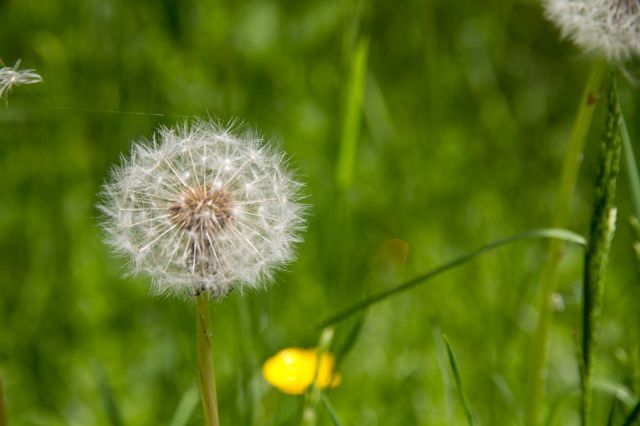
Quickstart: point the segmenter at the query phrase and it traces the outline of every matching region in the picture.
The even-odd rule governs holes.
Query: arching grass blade
[[[586,245],[585,239],[580,235],[564,229],[546,228],[526,232],[497,240],[462,255],[404,283],[370,296],[346,309],[332,316],[320,324],[320,329],[339,322],[364,309],[423,283],[430,279],[456,267],[460,266],[472,260],[482,254],[511,243],[523,240],[545,238],[557,239],[582,246]]]

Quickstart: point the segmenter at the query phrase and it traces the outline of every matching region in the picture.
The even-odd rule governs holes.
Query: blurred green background
[[[188,116],[240,119],[282,143],[304,181],[310,206],[309,228],[296,260],[267,291],[236,294],[213,306],[213,329],[221,419],[224,425],[297,425],[303,398],[283,395],[263,381],[260,370],[265,359],[286,346],[315,346],[321,320],[368,294],[412,277],[466,251],[499,237],[550,225],[564,148],[589,62],[544,19],[540,4],[534,0],[278,1],[0,0],[0,58],[9,66],[22,57],[22,68],[35,68],[45,82],[14,89],[0,106],[0,370],[4,380],[11,425],[169,425],[180,403],[193,400],[196,380],[193,304],[150,296],[146,277],[122,278],[125,268],[102,244],[97,196],[112,164],[128,153],[131,141],[152,135],[155,127],[183,122]],[[344,425],[460,424],[465,420],[434,336],[446,333],[456,353],[469,398],[481,424],[520,424],[528,397],[529,362],[546,242],[534,241],[511,245],[371,309],[357,341],[339,365],[343,381],[329,396]],[[627,182],[619,179],[620,220],[606,292],[597,372],[596,417],[604,420],[617,390],[634,400],[633,374],[638,368],[638,277],[625,221],[630,212]],[[558,407],[554,424],[576,424],[578,376],[575,343],[578,320],[582,250],[569,246],[564,260],[551,346],[548,401]],[[337,185],[336,176],[352,70],[358,46],[368,46],[361,120],[351,184]],[[604,111],[597,109],[575,199],[571,229],[587,235],[598,141],[603,131]],[[624,109],[632,137],[639,133],[636,88],[620,80]],[[336,349],[347,339],[353,320],[336,329]],[[384,242],[400,238],[410,246],[405,267],[399,245]],[[187,424],[202,424],[201,408],[196,406]],[[331,424],[325,412],[319,423]]]

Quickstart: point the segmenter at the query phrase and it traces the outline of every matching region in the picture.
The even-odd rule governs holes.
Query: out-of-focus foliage
[[[168,424],[181,401],[196,383],[194,306],[175,300],[150,297],[145,277],[121,278],[126,268],[102,245],[97,195],[110,167],[137,137],[150,137],[158,124],[175,124],[190,116],[241,119],[281,141],[305,182],[311,211],[308,231],[298,259],[268,291],[236,294],[213,307],[213,328],[221,422],[230,425],[296,425],[303,398],[285,395],[269,387],[259,372],[264,360],[286,346],[314,346],[318,333],[315,324],[342,307],[493,239],[550,224],[564,147],[589,62],[569,43],[561,42],[536,1],[274,1],[4,0],[0,2],[0,58],[8,65],[21,58],[24,67],[36,69],[45,82],[14,89],[0,108],[0,371],[4,379],[10,420],[17,425],[129,425]],[[369,310],[358,339],[339,364],[343,384],[329,392],[332,404],[344,425],[443,424],[448,417],[448,395],[434,331],[444,331],[454,347],[470,403],[480,424],[514,424],[528,398],[528,367],[545,243],[525,242],[502,250]],[[597,350],[596,388],[637,391],[631,384],[638,331],[638,275],[623,219],[613,249],[603,310],[601,344]],[[557,425],[577,422],[577,398],[562,398],[579,387],[574,334],[578,323],[582,251],[569,246],[564,259],[551,344],[548,401],[558,404]],[[343,189],[334,182],[352,60],[360,39],[369,41],[362,118],[351,187]],[[603,114],[599,108],[588,145],[570,228],[586,235],[593,189],[596,144],[602,133]],[[622,83],[621,97],[632,140],[638,134],[637,89]],[[611,393],[595,392],[595,414],[604,420],[611,404]],[[406,241],[410,249],[405,270],[394,267],[407,254],[389,250],[391,238]],[[621,179],[619,217],[629,216],[628,189]],[[336,347],[348,340],[350,321],[336,329]],[[188,424],[200,424],[202,415],[197,407]],[[452,416],[464,422],[463,407],[456,405]]]

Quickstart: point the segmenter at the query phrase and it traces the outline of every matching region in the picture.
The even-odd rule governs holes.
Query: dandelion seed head
[[[13,67],[0,67],[0,98],[5,97],[14,86],[17,86],[42,82],[42,77],[33,70],[32,69],[18,70],[21,60],[18,60]]]
[[[236,287],[258,287],[270,280],[278,267],[292,261],[294,245],[301,240],[300,233],[304,227],[304,206],[299,202],[301,185],[288,173],[285,157],[253,133],[238,135],[209,122],[198,121],[190,125],[186,124],[176,129],[161,128],[151,141],[142,141],[133,145],[131,155],[112,171],[112,181],[104,186],[102,209],[106,217],[104,226],[111,246],[129,259],[134,273],[142,273],[151,276],[155,292],[185,296],[208,292],[215,298],[220,298]]]
[[[545,0],[545,6],[546,16],[560,28],[563,37],[569,38],[587,53],[603,56],[609,60],[618,62],[640,55],[640,0]]]

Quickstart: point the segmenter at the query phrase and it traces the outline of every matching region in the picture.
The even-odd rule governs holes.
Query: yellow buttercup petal
[[[273,386],[285,393],[295,395],[304,393],[307,388],[312,385],[317,365],[317,350],[314,348],[309,349],[301,348],[288,348],[279,352],[265,362],[262,369],[264,378]],[[334,356],[330,353],[325,353],[320,363],[317,380],[318,386],[322,388],[329,386],[334,387],[340,383],[341,379],[340,375],[333,373],[335,362]]]

